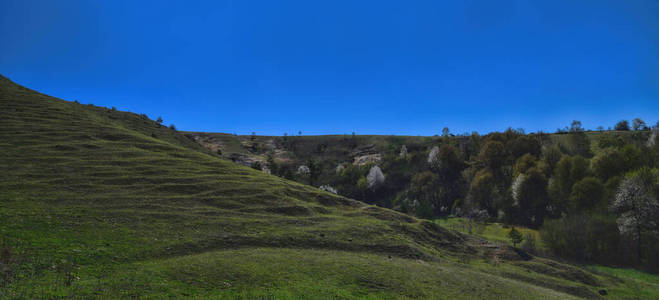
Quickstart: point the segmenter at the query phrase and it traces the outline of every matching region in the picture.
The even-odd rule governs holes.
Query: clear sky
[[[333,133],[435,135],[445,126],[455,133],[500,131],[508,127],[552,131],[577,119],[587,128],[612,126],[618,120],[639,117],[654,125],[659,119],[659,0],[481,1],[177,1],[56,1],[0,0],[0,73],[23,85],[57,97],[146,114],[153,118],[161,115],[167,124],[173,123],[181,130],[280,135],[286,133],[323,134]]]

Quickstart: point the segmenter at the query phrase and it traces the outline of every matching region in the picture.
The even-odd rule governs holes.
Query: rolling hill
[[[396,298],[512,298],[537,299],[601,298],[599,291],[606,290],[610,297],[647,297],[654,286],[543,258],[531,257],[514,249],[445,229],[433,223],[322,191],[312,187],[266,174],[224,159],[182,134],[138,114],[60,100],[26,88],[0,76],[0,239],[1,298],[179,298]]]

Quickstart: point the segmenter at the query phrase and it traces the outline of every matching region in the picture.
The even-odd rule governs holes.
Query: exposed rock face
[[[370,163],[376,163],[381,161],[381,154],[376,150],[375,145],[371,144],[355,149],[351,154],[354,158],[353,165],[364,165]]]
[[[218,150],[224,152],[224,148],[221,144],[214,141],[208,137],[203,135],[185,135],[188,136],[192,136],[192,139],[206,148],[212,151],[217,153]]]
[[[365,165],[371,163],[377,163],[381,161],[381,155],[379,154],[369,154],[371,155],[358,156],[354,157],[354,161],[353,164],[356,165]]]
[[[232,161],[239,164],[246,166],[249,166],[255,161],[247,155],[235,153],[232,153],[228,158]]]

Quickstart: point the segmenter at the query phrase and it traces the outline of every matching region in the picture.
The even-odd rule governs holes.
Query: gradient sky
[[[279,135],[284,133],[323,134],[335,133],[431,135],[440,133],[445,126],[455,133],[500,131],[508,127],[552,131],[577,119],[587,128],[612,126],[618,120],[639,117],[654,125],[659,119],[659,0],[600,1],[263,1],[163,1],[52,1],[0,0],[0,73],[21,84],[56,97],[147,114],[152,118],[162,116],[166,124],[174,123],[180,130]]]

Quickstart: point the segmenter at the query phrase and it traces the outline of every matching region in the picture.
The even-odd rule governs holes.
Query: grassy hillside
[[[0,298],[162,298],[166,297],[277,298],[517,298],[568,299],[574,297],[598,298],[600,289],[622,289],[628,296],[645,295],[656,286],[539,258],[524,258],[510,247],[495,245],[389,210],[368,205],[251,169],[220,158],[175,131],[162,126],[141,115],[59,100],[16,85],[4,77],[0,77],[0,258]]]

